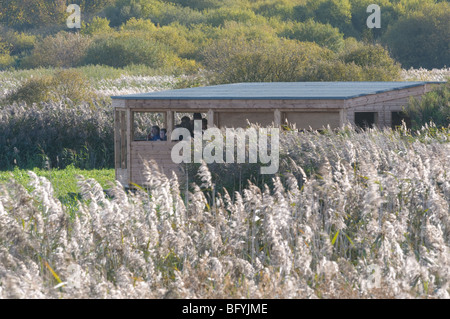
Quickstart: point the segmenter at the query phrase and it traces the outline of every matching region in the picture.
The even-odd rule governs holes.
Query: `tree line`
[[[142,64],[167,71],[189,73],[205,68],[216,82],[258,80],[398,80],[399,68],[443,68],[450,60],[450,5],[448,1],[425,0],[381,0],[377,2],[381,9],[381,28],[369,29],[366,24],[368,7],[373,0],[225,0],[173,0],[169,1],[157,0],[5,0],[0,3],[0,69],[18,68],[25,69],[40,67],[74,67],[90,64],[102,64],[120,68],[130,64]],[[81,5],[83,23],[81,29],[68,29],[66,23],[69,14],[66,10],[68,3]]]

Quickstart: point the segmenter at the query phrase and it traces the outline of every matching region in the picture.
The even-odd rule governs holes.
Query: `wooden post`
[[[214,115],[214,111],[211,109],[209,109],[207,113],[208,127],[208,128],[212,128],[215,127]]]
[[[127,108],[126,112],[127,116],[126,115],[127,121],[127,135],[126,133],[127,139],[127,164],[128,186],[131,181],[132,174],[131,159],[131,143],[134,135],[132,131],[133,121],[133,113],[130,108]]]
[[[274,112],[274,126],[277,127],[281,127],[281,113],[279,109],[275,109]]]
[[[114,160],[116,173],[118,168],[120,168],[120,112],[116,110],[114,110]],[[117,180],[117,175],[116,178]]]
[[[167,111],[166,114],[166,121],[167,137],[167,141],[171,141],[171,136],[174,126],[174,112],[172,111]]]
[[[120,111],[120,145],[120,158],[121,166],[122,170],[127,168],[126,155],[126,150],[127,146],[126,139],[126,112],[124,111]]]

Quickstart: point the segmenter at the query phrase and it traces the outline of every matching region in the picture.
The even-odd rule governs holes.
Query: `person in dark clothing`
[[[159,126],[155,126],[157,125],[153,126],[152,125],[151,132],[148,137],[148,140],[151,141],[157,141],[161,139],[160,136],[160,130]]]

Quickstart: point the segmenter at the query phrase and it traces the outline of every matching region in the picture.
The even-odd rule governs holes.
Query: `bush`
[[[439,127],[449,127],[450,123],[450,85],[448,81],[446,84],[443,84],[422,96],[421,99],[412,99],[404,110],[411,120],[412,128],[416,130],[427,124],[431,121]]]
[[[148,19],[137,19],[131,18],[126,24],[121,27],[121,32],[125,33],[128,31],[135,32],[135,34],[145,34],[145,38],[157,41],[171,48],[178,55],[185,57],[193,57],[198,49],[194,44],[187,40],[187,37],[190,32],[187,27],[175,23],[167,26],[157,27]]]
[[[154,68],[158,68],[165,67],[169,61],[174,59],[175,55],[165,46],[153,40],[140,38],[135,36],[125,36],[122,33],[122,36],[110,36],[98,39],[87,49],[86,55],[83,64],[106,65],[120,68],[132,64],[144,64]]]
[[[384,34],[391,24],[398,20],[399,13],[394,6],[389,0],[378,0],[376,3],[372,0],[350,0],[351,5],[352,9],[352,14],[351,19],[353,27],[357,32],[358,39],[364,39],[362,40],[372,41],[379,38],[383,34]],[[381,10],[381,28],[377,28],[369,29],[366,23],[367,19],[370,14],[366,12],[368,5],[375,3],[380,6]]]
[[[149,19],[137,19],[133,17],[120,27],[121,32],[122,31],[142,31],[151,32],[153,33],[157,28],[153,22]]]
[[[91,22],[87,24],[83,22],[82,24],[81,33],[84,35],[92,35],[104,33],[111,31],[111,29],[109,25],[109,20],[105,18],[95,17],[94,17]]]
[[[6,53],[0,53],[0,70],[3,70],[13,66],[14,65],[16,60],[10,54]]]
[[[351,23],[351,5],[349,0],[308,0],[304,4],[294,7],[294,15],[297,21],[305,21],[312,18],[316,21],[336,27],[347,36],[355,36],[355,31]]]
[[[10,53],[13,55],[17,55],[17,54],[30,52],[34,48],[36,41],[36,36],[25,33],[21,33],[14,31],[6,31],[3,37],[5,42],[9,44],[10,48]]]
[[[284,21],[288,20],[292,20],[294,13],[294,8],[295,4],[289,0],[266,0],[264,1],[259,1],[254,3],[252,8],[255,13],[262,15],[265,17],[274,17]]]
[[[296,23],[289,25],[287,25],[284,29],[279,35],[287,38],[294,39],[301,41],[314,42],[321,46],[322,46],[334,51],[338,51],[343,48],[344,44],[343,34],[339,32],[339,29],[335,28],[328,24],[318,23],[311,19],[304,23]]]
[[[304,76],[305,70],[311,65],[322,59],[330,59],[333,55],[332,51],[320,47],[314,43],[300,42],[293,40],[280,40],[275,43],[266,43],[262,41],[248,41],[242,38],[237,38],[233,39],[224,39],[214,42],[204,53],[204,62],[206,67],[211,71],[213,71],[211,81],[218,83],[251,82],[297,81],[301,80]]]
[[[90,102],[94,96],[90,88],[89,82],[82,72],[75,69],[68,69],[66,70],[62,70],[56,73],[52,79],[51,88],[51,92],[52,100],[56,101],[60,101],[66,99],[70,100],[76,104],[83,102]]]
[[[378,45],[363,45],[353,40],[345,40],[345,47],[341,53],[333,59],[322,61],[315,65],[310,65],[306,73],[304,80],[313,81],[392,81],[399,80],[401,73],[401,67],[392,59],[384,48]]]
[[[177,22],[183,25],[189,25],[203,22],[204,18],[201,13],[188,7],[184,7],[170,3],[156,0],[121,0],[116,3],[116,5],[105,10],[106,16],[111,22],[111,26],[118,26],[133,18],[140,19],[138,18],[149,19],[158,25],[167,25],[174,22]]]
[[[90,89],[89,83],[83,73],[77,70],[69,69],[56,72],[54,76],[44,76],[31,78],[24,82],[18,89],[7,96],[7,100],[11,103],[16,102],[24,102],[29,105],[35,103],[52,101],[57,102],[68,99],[77,104],[83,101],[90,102],[94,96]]]
[[[387,44],[391,51],[393,56],[402,64],[404,68],[419,68],[421,67],[429,69],[436,68],[441,68],[448,65],[450,60],[450,3],[443,2],[431,7],[404,17],[390,27],[383,38],[383,42]]]
[[[48,76],[41,76],[43,77],[31,78],[22,83],[20,87],[15,91],[11,93],[7,96],[7,100],[11,103],[16,102],[24,102],[29,105],[43,101],[48,101],[50,98],[50,94],[52,79],[52,77]]]
[[[195,72],[198,68],[197,64],[193,61],[180,58],[172,49],[163,43],[156,41],[151,34],[135,31],[137,32],[122,32],[103,38],[97,38],[88,49],[84,61],[84,65],[105,65],[120,68],[130,65],[145,65],[155,69],[163,69],[169,72],[181,72],[185,71],[189,73]]]
[[[236,7],[228,8],[230,7],[222,7],[216,10],[212,10],[206,13],[206,23],[210,24],[215,27],[222,26],[227,21],[243,22],[247,22],[252,20],[256,20],[257,18],[256,14],[252,11],[248,9],[244,9]]]
[[[401,72],[401,67],[395,60],[390,57],[388,52],[381,45],[360,45],[360,44],[352,48],[344,51],[341,56],[344,63],[353,63],[363,68],[367,80],[386,81],[399,79]]]
[[[172,3],[179,4],[185,7],[189,7],[193,9],[200,10],[218,8],[224,4],[219,0],[171,0]]]
[[[37,42],[30,56],[28,56],[22,61],[21,66],[25,68],[48,67],[74,67],[80,65],[82,60],[91,41],[88,37],[75,33],[65,32],[61,32],[53,36],[48,36],[41,41]]]

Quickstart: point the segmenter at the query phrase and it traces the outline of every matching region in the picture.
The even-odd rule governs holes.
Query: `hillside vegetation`
[[[299,0],[295,1],[279,0],[199,0],[195,1],[173,0],[114,0],[70,1],[82,6],[82,29],[68,29],[65,22],[69,15],[64,1],[41,0],[37,1],[9,0],[0,3],[0,69],[50,67],[74,67],[100,64],[118,68],[140,64],[170,74],[191,74],[205,69],[212,82],[253,81],[346,80],[397,80],[400,76],[400,65],[404,68],[443,68],[450,60],[450,4],[446,1],[424,0],[378,1],[381,8],[381,28],[369,29],[366,24],[369,0]]]

